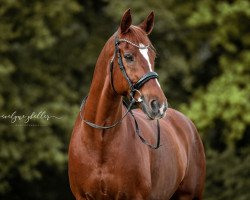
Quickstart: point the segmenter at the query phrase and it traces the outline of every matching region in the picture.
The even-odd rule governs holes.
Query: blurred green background
[[[156,62],[156,70],[160,75],[160,81],[171,107],[182,111],[194,121],[202,137],[206,149],[207,161],[207,171],[206,188],[204,196],[204,200],[250,200],[250,33],[250,0],[200,0],[194,1],[168,0],[146,1],[132,0],[120,1],[98,0],[46,0],[42,1],[34,0],[0,0],[0,200],[60,200],[73,199],[69,188],[67,170],[67,149],[72,128],[83,96],[87,94],[91,81],[95,63],[100,51],[107,40],[117,29],[123,12],[128,8],[132,9],[133,20],[134,24],[139,24],[153,9],[156,15],[154,32],[149,37],[159,53]],[[2,115],[11,115],[15,111],[19,115],[42,111],[62,118],[60,119],[32,119],[25,127],[11,122]]]

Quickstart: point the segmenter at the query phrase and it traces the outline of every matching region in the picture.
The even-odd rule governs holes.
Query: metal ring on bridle
[[[141,92],[139,90],[135,89],[131,92],[133,92],[133,97],[135,101],[135,102],[140,103],[143,101]],[[137,91],[138,95],[139,93],[139,98],[135,99],[134,97]]]

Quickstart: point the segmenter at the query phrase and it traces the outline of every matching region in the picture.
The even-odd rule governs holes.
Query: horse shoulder
[[[204,148],[202,143],[201,138],[193,122],[182,113],[173,109],[169,109],[167,113],[166,119],[173,129],[176,136],[181,142],[185,150],[187,157],[187,164],[186,168],[185,175],[179,188],[176,194],[180,195],[181,194],[187,192],[195,196],[201,196],[204,188],[205,170],[205,157]]]
[[[203,157],[204,151],[203,146],[200,135],[199,134],[194,124],[190,119],[180,112],[176,110],[170,108],[167,112],[167,117],[166,115],[165,120],[168,124],[177,139],[185,149],[187,153],[187,155],[189,159],[194,158]]]
[[[183,143],[187,143],[188,146],[192,145],[196,146],[196,144],[201,142],[200,139],[200,137],[196,128],[193,122],[187,117],[182,113],[176,110],[169,108],[171,109],[168,109],[166,117],[164,118],[166,122],[167,121],[174,131],[177,137],[183,141]]]

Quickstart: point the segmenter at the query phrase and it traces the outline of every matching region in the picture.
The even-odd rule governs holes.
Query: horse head
[[[152,11],[145,20],[140,25],[136,26],[132,25],[132,18],[129,8],[124,14],[117,32],[113,37],[115,46],[112,62],[111,77],[112,88],[115,90],[117,94],[134,98],[139,106],[150,119],[159,119],[165,116],[167,108],[167,100],[157,79],[158,75],[154,71],[156,52],[148,37],[153,28],[154,22],[154,14]]]

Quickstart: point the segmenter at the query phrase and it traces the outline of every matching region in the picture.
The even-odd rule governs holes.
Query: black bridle
[[[115,50],[113,59],[112,59],[110,64],[110,68],[111,84],[114,91],[118,94],[115,89],[114,87],[113,80],[113,69],[114,59],[116,55],[117,55],[119,67],[123,75],[127,81],[129,85],[130,89],[130,101],[135,98],[134,97],[135,93],[137,92],[140,94],[139,90],[145,83],[151,79],[153,79],[158,78],[158,74],[155,72],[150,71],[145,74],[135,83],[132,82],[126,72],[125,68],[123,64],[121,55],[119,47],[119,44],[122,42],[126,42],[138,48],[149,48],[150,46],[150,45],[143,47],[141,47],[137,45],[126,39],[120,39],[120,41],[116,35],[115,38]],[[136,102],[139,100],[135,100]]]
[[[132,82],[126,72],[125,68],[123,64],[121,55],[119,47],[120,42],[126,42],[138,48],[151,48],[150,45],[143,47],[141,47],[126,39],[119,39],[116,35],[115,37],[115,50],[114,55],[110,63],[110,77],[111,85],[114,91],[118,94],[116,90],[115,89],[113,82],[113,69],[115,56],[117,56],[118,60],[118,64],[121,71],[128,83],[130,88],[130,101],[129,105],[124,101],[123,101],[127,109],[126,113],[123,115],[121,119],[117,121],[113,124],[109,126],[101,126],[93,123],[84,119],[83,119],[81,111],[86,101],[87,97],[84,98],[81,105],[80,110],[80,116],[83,122],[84,122],[90,126],[97,129],[109,129],[114,127],[121,123],[128,113],[130,113],[134,120],[135,124],[136,132],[141,141],[148,146],[153,149],[158,149],[160,146],[160,127],[158,118],[157,120],[157,141],[155,145],[152,145],[147,142],[141,134],[140,132],[139,126],[135,117],[132,111],[132,106],[137,102],[142,102],[142,96],[139,90],[145,83],[151,79],[153,79],[158,78],[158,74],[155,72],[151,72],[153,71],[148,72],[144,75],[135,83]],[[134,97],[137,92],[141,96],[137,99],[134,98]]]

